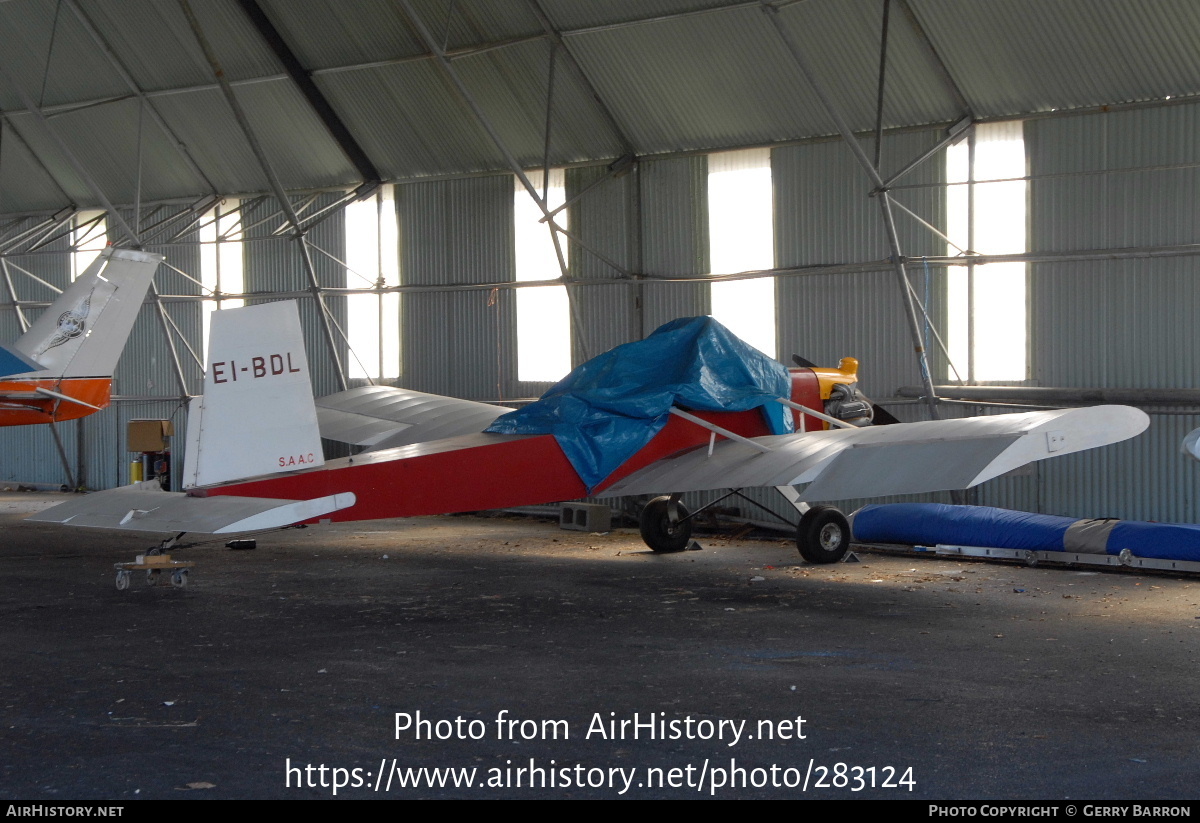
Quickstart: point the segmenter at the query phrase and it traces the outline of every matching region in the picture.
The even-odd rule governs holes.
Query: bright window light
[[[71,233],[71,244],[75,250],[71,257],[72,268],[71,275],[72,281],[78,278],[104,249],[108,242],[106,224],[103,210],[89,210],[76,213],[74,227]]]
[[[345,208],[346,231],[346,287],[353,288],[386,287],[399,285],[398,230],[393,185],[379,187],[374,197],[352,203]],[[399,329],[399,293],[348,295],[347,300],[347,334],[352,354],[348,360],[350,378],[393,379],[400,375]]]
[[[203,217],[200,228],[201,278],[205,296],[215,292],[226,294],[242,294],[244,290],[242,224],[237,200],[230,199],[218,205]],[[244,306],[244,299],[202,300],[203,357],[207,359],[211,311]]]
[[[571,369],[570,314],[566,286],[516,288],[518,381],[553,382],[565,376]],[[516,281],[557,280],[562,274],[548,225],[538,221],[544,216],[519,179],[515,178],[514,215],[516,250]],[[553,209],[565,203],[565,174],[563,170],[550,170],[548,184],[548,208]],[[540,194],[543,187],[542,171],[527,172],[529,180]],[[567,209],[555,214],[555,222],[567,229]],[[561,242],[562,255],[567,255],[567,243]]]
[[[983,254],[1009,254],[1026,252],[1026,180],[1010,180],[1027,175],[1022,122],[1006,122],[976,125],[973,137],[947,150],[947,181],[953,183],[974,180],[1008,180],[1010,181],[948,186],[947,202],[947,233],[956,246]],[[1027,379],[1027,318],[1026,268],[1024,262],[950,268],[948,290],[948,349],[961,377],[974,381],[1017,381]],[[974,140],[974,169],[971,175],[970,140]],[[958,254],[957,250],[950,248],[948,254]]]
[[[708,157],[708,204],[711,271],[721,274],[774,268],[773,207],[770,149],[751,149],[713,154]],[[713,316],[739,337],[772,357],[777,353],[775,322],[775,291],[773,278],[764,277],[758,279],[712,283],[710,296]]]

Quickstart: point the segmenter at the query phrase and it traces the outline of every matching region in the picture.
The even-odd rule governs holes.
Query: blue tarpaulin
[[[790,397],[790,379],[786,367],[741,340],[710,316],[679,319],[663,325],[643,341],[621,345],[580,365],[534,403],[499,417],[485,431],[508,434],[552,434],[590,491],[654,437],[667,423],[671,405],[698,411],[743,411],[761,407],[772,432],[780,434],[792,431],[792,415],[775,399]]]

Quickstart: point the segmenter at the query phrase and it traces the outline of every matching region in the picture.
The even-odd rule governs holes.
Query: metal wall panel
[[[634,192],[633,177],[626,175],[620,178],[605,180],[569,207],[571,232],[609,259],[628,270],[633,269],[636,242],[635,205],[630,198]],[[637,301],[637,286],[631,281],[617,284],[576,287],[575,296],[583,322],[582,334],[574,339],[573,363],[577,364],[623,343],[641,338]],[[568,259],[572,277],[581,280],[621,278],[620,273],[575,242],[570,242]],[[604,178],[609,171],[604,165],[567,170],[566,178],[566,196],[569,201],[591,184]],[[580,336],[588,349],[586,356],[580,349]]]
[[[171,329],[170,345],[154,305],[148,300],[141,310],[115,371],[113,394],[144,397],[162,396],[162,400],[137,399],[115,401],[109,409],[83,419],[78,425],[79,482],[88,488],[101,489],[129,483],[129,462],[133,455],[127,451],[127,423],[134,419],[171,419],[177,434],[172,443],[172,454],[177,472],[182,467],[187,419],[184,395],[202,393],[203,370],[189,352],[183,340],[203,359],[201,301],[164,301],[164,309],[177,330]],[[201,280],[199,235],[192,231],[178,238],[178,242],[162,246],[148,245],[145,250],[165,255],[165,261],[155,273],[154,282],[162,295],[199,295],[201,287],[180,272]],[[132,210],[122,210],[122,217],[136,229],[151,221],[144,217],[136,223]],[[184,212],[182,208],[160,210],[153,219],[165,219]],[[176,356],[185,382],[181,387],[175,365]],[[186,225],[187,217],[180,217],[180,226]]]
[[[296,242],[286,234],[269,240],[256,240],[242,245],[246,292],[286,292],[310,289],[310,283]],[[315,395],[319,396],[339,391],[336,371],[320,321],[319,309],[311,297],[297,300]],[[339,211],[307,232],[306,240],[341,262],[345,259],[345,224]],[[345,268],[328,256],[314,249],[311,256],[320,286],[345,287]],[[251,225],[279,208],[273,199],[268,198],[256,207],[247,210],[243,219],[245,225]],[[346,323],[345,298],[326,295],[325,302],[336,324],[344,328]],[[268,237],[282,220],[270,221],[247,232],[247,239]],[[334,336],[338,357],[344,364],[347,354],[346,342],[335,325]],[[337,200],[337,195],[323,195],[313,206],[318,209]],[[270,296],[247,302],[270,302]]]
[[[39,426],[0,427],[0,489],[15,489],[22,483],[66,485],[68,481],[49,426]],[[70,422],[58,427],[73,473],[77,455],[76,438],[78,423]]]
[[[515,253],[513,227],[513,178],[508,174],[470,179],[397,185],[396,198],[400,230],[401,280],[406,285],[435,285],[507,282],[515,280]],[[401,296],[401,338],[402,376],[400,385],[416,390],[471,399],[493,400],[516,395],[515,343],[515,297],[512,289],[474,289],[436,293],[410,292]]]
[[[641,270],[650,275],[669,276],[692,276],[706,273],[709,268],[709,247],[706,199],[707,185],[707,158],[702,156],[642,162],[638,165],[636,182],[640,198]],[[709,287],[706,283],[658,282],[647,280],[642,287],[642,337],[646,336],[663,323],[681,317],[705,315],[710,312]]]
[[[900,290],[893,269],[878,272],[780,277],[777,283],[778,332],[781,354],[797,353],[817,363],[835,365],[845,355],[860,358],[863,389],[879,397],[891,396],[898,386],[919,383],[920,377]],[[776,202],[776,263],[780,266],[814,265],[885,260],[890,255],[877,199],[868,197],[869,180],[846,146],[839,141],[778,148],[771,153]],[[911,257],[944,253],[944,241],[899,211],[895,217],[904,255]],[[897,168],[933,145],[938,138],[936,131],[890,136],[884,142],[883,169]],[[944,200],[940,188],[899,191],[897,199],[935,226],[944,223]],[[931,317],[938,318],[937,297],[944,292],[944,273],[931,268],[927,285],[925,271],[917,260],[909,265],[909,277],[919,296],[931,298]],[[903,181],[907,183],[939,183],[944,181],[944,160],[940,154],[916,169]]]
[[[1194,195],[1200,178],[1195,168],[1165,168],[1143,171],[1119,171],[1140,166],[1165,166],[1200,162],[1200,141],[1196,137],[1198,106],[1183,106],[1027,122],[1026,131],[1030,173],[1030,244],[1035,251],[1184,244],[1200,241],[1200,211]],[[1031,321],[1034,376],[1040,385],[1165,388],[1194,388],[1200,385],[1200,334],[1194,322],[1200,259],[1192,256],[1035,264],[1031,266]],[[1195,490],[1196,465],[1179,454],[1179,442],[1198,422],[1197,415],[1153,414],[1150,431],[1126,443],[1045,463],[1037,476],[1037,504],[1042,511],[1081,516],[1109,516],[1194,522],[1200,519]]]

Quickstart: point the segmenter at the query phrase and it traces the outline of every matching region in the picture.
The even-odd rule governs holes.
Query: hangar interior
[[[782,362],[795,353],[826,366],[856,356],[866,393],[904,420],[986,413],[1032,402],[1015,391],[973,397],[962,386],[1050,387],[1054,406],[1083,404],[1085,389],[1132,390],[1153,421],[1147,434],[1116,446],[1053,460],[985,484],[972,494],[982,504],[1075,516],[1200,522],[1193,467],[1178,451],[1200,412],[1195,283],[1199,240],[1200,9],[1187,0],[958,3],[953,0],[605,0],[378,0],[339,4],[323,0],[17,0],[0,4],[0,23],[10,45],[0,62],[0,337],[14,340],[106,241],[166,256],[118,368],[111,408],[57,428],[16,426],[0,431],[0,481],[103,488],[128,483],[127,420],[164,417],[184,431],[187,397],[200,393],[207,313],[249,302],[298,298],[317,395],[372,381],[475,400],[507,403],[536,396],[570,367],[677,317],[711,313]],[[917,339],[929,352],[925,373],[915,353]]]

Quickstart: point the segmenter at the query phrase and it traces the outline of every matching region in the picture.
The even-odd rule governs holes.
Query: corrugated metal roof
[[[1141,100],[1160,99],[1168,95],[1196,94],[1200,89],[1200,6],[1191,0],[1112,0],[1103,4],[1076,0],[1047,3],[1040,0],[997,0],[965,6],[955,0],[911,0],[912,7],[978,115],[997,116]]]
[[[754,8],[720,14],[720,25],[714,26],[714,15],[674,19],[652,25],[625,27],[569,38],[568,45],[640,153],[659,153],[783,141],[803,133],[827,134],[836,130],[814,94],[789,68],[790,56],[761,13]]]
[[[583,81],[563,59],[556,75],[552,159],[556,163],[610,160],[624,149],[601,110],[608,107],[638,155],[786,142],[836,131],[759,4],[726,0],[538,0],[587,76]],[[893,127],[955,120],[962,113],[939,68],[938,56],[978,117],[997,117],[1200,93],[1200,7],[1192,0],[1056,0],[1001,0],[964,4],[955,0],[907,0],[929,43],[893,4],[884,123]],[[391,179],[506,169],[503,158],[433,60],[400,5],[382,0],[261,0],[265,11],[379,170]],[[267,188],[177,4],[141,0],[93,0],[80,6],[141,90],[147,92],[207,175],[224,192],[262,191]],[[416,15],[449,50],[494,45],[483,54],[457,57],[453,66],[521,163],[540,163],[550,40],[531,4],[466,0],[411,0]],[[110,157],[89,157],[122,200],[114,164],[130,153],[132,107],[102,102],[132,92],[69,4],[16,0],[0,5],[0,29],[8,46],[0,61],[19,87],[44,106],[93,106],[100,113],[71,123]],[[314,187],[355,183],[358,175],[235,0],[206,0],[192,5],[288,187]],[[882,0],[808,0],[780,5],[777,18],[854,129],[874,126]],[[155,197],[200,195],[205,190],[197,175],[176,169],[167,146],[149,146],[144,189]],[[28,206],[71,199],[92,202],[70,172],[62,175],[68,197],[37,191],[38,175],[12,175],[0,203]],[[33,150],[53,172],[66,167],[48,143]],[[22,106],[11,88],[0,87],[0,106],[18,117]]]
[[[330,3],[323,0],[286,0],[261,3],[271,20],[305,67],[314,70],[423,54],[425,50],[404,20],[403,11],[391,0],[358,0],[353,3]]]

